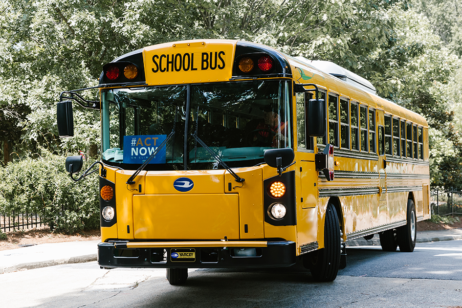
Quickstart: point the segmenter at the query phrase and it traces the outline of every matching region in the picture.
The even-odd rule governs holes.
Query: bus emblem
[[[187,178],[177,178],[179,179],[175,180],[174,185],[175,189],[181,192],[186,192],[191,190],[194,186],[194,185],[193,181]]]
[[[172,254],[171,252],[171,257],[174,259],[178,258],[179,254],[178,256],[178,253],[174,252]]]

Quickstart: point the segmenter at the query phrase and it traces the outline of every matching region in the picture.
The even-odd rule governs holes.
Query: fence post
[[[437,187],[437,215],[439,215],[439,190]]]

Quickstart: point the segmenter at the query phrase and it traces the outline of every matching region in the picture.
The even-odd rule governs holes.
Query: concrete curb
[[[350,246],[380,246],[380,241],[379,236],[375,235],[374,236],[371,240],[367,240],[363,239],[364,238],[348,241],[346,243],[347,247]],[[421,238],[420,239],[417,234],[417,243],[435,242],[444,241],[458,240],[462,240],[462,235],[449,235],[437,237]]]
[[[67,264],[82,263],[96,261],[98,256],[95,254],[90,254],[88,255],[76,256],[65,259],[60,259],[43,261],[39,262],[31,262],[19,264],[7,267],[0,268],[0,274],[12,273],[18,271],[34,269],[46,267]]]

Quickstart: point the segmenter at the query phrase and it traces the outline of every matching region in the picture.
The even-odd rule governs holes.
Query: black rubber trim
[[[210,248],[188,247],[196,251],[196,260],[193,262],[172,262],[170,256],[170,250],[176,248],[133,248],[138,250],[139,256],[134,258],[114,257],[114,253],[115,249],[121,249],[126,247],[126,244],[120,243],[98,243],[98,264],[103,267],[115,268],[119,267],[132,268],[247,268],[270,267],[287,267],[296,264],[296,249],[295,242],[289,241],[277,241],[273,242],[268,242],[268,247],[256,248],[259,252],[257,257],[233,257],[231,250],[235,248],[215,248],[218,253],[217,262],[201,262],[201,254],[203,251],[210,250]],[[151,262],[151,254],[155,251],[159,251],[159,249],[166,249],[167,256],[164,262]]]

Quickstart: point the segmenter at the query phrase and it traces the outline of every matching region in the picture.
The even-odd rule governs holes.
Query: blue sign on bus
[[[147,159],[158,147],[166,139],[167,135],[136,135],[132,136],[124,136],[124,144],[123,159],[123,163],[132,164],[140,164],[144,163]],[[166,163],[166,146],[164,146],[148,164],[161,164]]]

